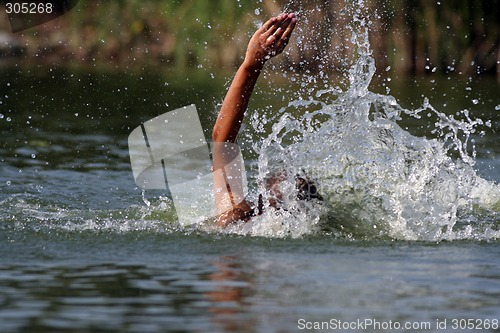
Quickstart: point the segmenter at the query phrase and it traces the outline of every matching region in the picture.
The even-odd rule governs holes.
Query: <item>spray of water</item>
[[[269,114],[266,110],[249,110],[251,136],[244,147],[252,146],[257,156],[257,172],[250,197],[256,202],[258,193],[263,195],[264,213],[248,222],[233,225],[223,230],[206,223],[187,229],[177,224],[173,204],[168,198],[150,199],[143,194],[144,205],[121,210],[94,210],[67,208],[26,195],[14,196],[0,202],[0,211],[4,211],[2,228],[46,230],[133,232],[140,231],[165,233],[201,231],[231,233],[269,237],[301,237],[314,234],[357,239],[446,240],[463,239],[491,240],[500,238],[500,186],[478,176],[474,169],[475,155],[470,139],[478,127],[489,125],[463,111],[463,119],[446,116],[425,100],[420,108],[408,110],[400,106],[394,97],[375,93],[368,89],[376,72],[369,41],[370,21],[363,0],[348,2],[339,12],[349,24],[342,27],[344,36],[349,36],[344,48],[333,50],[318,49],[318,72],[300,72],[288,74],[303,88],[298,91],[280,91],[290,99],[288,105]],[[415,136],[399,126],[398,122],[405,117],[421,119],[423,113],[436,119],[432,139]],[[296,175],[314,181],[323,200],[299,201],[296,186]],[[266,179],[275,174],[281,174],[280,190],[283,195],[279,210],[268,205],[273,196],[265,187]],[[328,66],[336,63],[347,64],[348,70],[340,74],[339,85],[332,86]],[[296,47],[306,49],[313,47],[316,41],[302,38],[304,34],[300,25],[296,29]],[[294,10],[303,22],[312,21],[319,8]],[[353,53],[353,58],[344,58],[347,50]]]
[[[400,106],[393,96],[373,93],[368,89],[376,70],[369,41],[370,24],[364,2],[360,1],[346,5],[344,12],[352,15],[351,25],[345,28],[351,31],[351,43],[354,47],[355,59],[349,70],[343,74],[349,83],[347,88],[331,87],[305,91],[306,97],[297,98],[277,112],[278,116],[270,134],[262,133],[262,117],[254,117],[252,123],[255,131],[263,136],[253,147],[258,154],[258,193],[264,193],[264,203],[268,202],[272,195],[264,186],[267,178],[278,173],[286,175],[286,179],[280,186],[284,195],[282,208],[278,210],[268,207],[263,215],[246,224],[234,227],[231,231],[263,236],[279,237],[284,236],[300,237],[307,234],[330,233],[343,237],[362,238],[389,238],[411,240],[492,239],[500,236],[498,228],[500,205],[500,189],[498,185],[480,178],[474,170],[474,147],[470,147],[470,137],[484,121],[473,119],[465,112],[465,119],[458,120],[435,109],[427,99],[417,110],[408,110]],[[415,136],[402,129],[397,123],[403,117],[421,118],[421,113],[432,114],[438,119],[433,132],[437,138],[431,139]],[[314,180],[324,200],[298,201],[295,180],[297,175]],[[317,79],[317,75],[303,75],[304,88]]]

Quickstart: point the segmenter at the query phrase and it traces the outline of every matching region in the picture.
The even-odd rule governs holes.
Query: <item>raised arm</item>
[[[241,126],[248,103],[256,82],[266,61],[282,52],[286,46],[297,21],[294,13],[278,15],[270,19],[260,28],[255,32],[248,45],[244,61],[238,70],[226,95],[213,129],[212,138],[214,142],[235,142],[238,133]]]
[[[247,220],[254,212],[254,207],[244,199],[243,186],[241,175],[241,171],[236,164],[230,162],[234,157],[233,150],[230,145],[234,143],[242,123],[247,106],[257,80],[264,65],[267,60],[283,51],[296,24],[296,16],[292,14],[283,14],[270,19],[259,29],[255,32],[248,45],[246,55],[243,63],[238,70],[226,95],[212,133],[214,143],[213,148],[213,162],[214,192],[217,217],[216,221],[219,226],[226,226],[230,223],[241,220]]]

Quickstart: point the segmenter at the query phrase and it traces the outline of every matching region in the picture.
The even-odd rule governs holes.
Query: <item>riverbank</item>
[[[278,64],[283,67],[305,72],[319,72],[345,68],[354,54],[350,34],[344,27],[351,23],[348,15],[343,12],[345,4],[338,2],[327,4],[302,4],[299,0],[286,4],[274,1],[247,4],[221,0],[209,2],[192,0],[180,3],[149,1],[145,3],[139,1],[117,2],[80,1],[72,11],[42,26],[12,34],[7,20],[0,21],[0,64],[18,64],[75,65],[92,67],[131,68],[162,64],[178,69],[205,68],[230,71],[241,62],[248,38],[258,25],[268,17],[284,10],[297,12],[300,20],[297,33],[291,43],[298,47],[289,48]],[[430,4],[424,1],[384,1],[366,0],[366,10],[373,13],[367,25],[370,29],[373,54],[380,69],[390,67],[403,74],[450,73],[484,74],[500,76],[500,19],[496,14],[500,1],[478,1],[471,4],[452,2]]]

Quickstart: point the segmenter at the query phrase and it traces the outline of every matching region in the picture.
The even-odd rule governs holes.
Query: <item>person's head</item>
[[[298,192],[297,197],[298,199],[308,201],[312,199],[316,199],[322,201],[323,199],[321,195],[318,192],[316,183],[308,178],[309,177],[304,178],[297,175],[295,177],[295,185]]]
[[[283,171],[273,174],[265,179],[265,187],[269,194],[269,205],[275,208],[279,208],[279,207],[283,201],[283,191],[282,187],[283,183],[287,178],[287,173]],[[303,177],[297,174],[294,178],[295,180],[295,188],[297,191],[297,198],[300,200],[309,201],[315,199],[322,201],[323,199],[321,195],[318,192],[316,183],[307,177]]]

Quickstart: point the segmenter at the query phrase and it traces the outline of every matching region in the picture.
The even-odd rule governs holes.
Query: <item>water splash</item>
[[[478,126],[485,125],[481,119],[472,119],[467,111],[462,112],[465,119],[456,119],[437,110],[425,99],[423,105],[415,110],[408,110],[400,106],[393,96],[377,94],[368,90],[376,69],[369,42],[369,20],[362,0],[346,7],[345,11],[353,14],[351,43],[355,46],[355,62],[345,74],[349,83],[348,88],[330,87],[315,92],[307,91],[308,96],[292,101],[278,112],[280,116],[272,128],[272,132],[253,146],[259,155],[258,192],[265,193],[265,203],[271,196],[264,186],[266,178],[278,172],[288,177],[281,187],[285,195],[282,209],[277,210],[267,207],[264,215],[241,227],[235,227],[232,231],[272,237],[290,236],[299,237],[308,234],[331,232],[342,237],[365,238],[389,238],[411,240],[472,239],[495,239],[499,237],[500,187],[479,177],[474,169],[475,150],[470,141]],[[397,125],[403,116],[420,119],[423,112],[433,114],[437,119],[433,133],[437,138],[431,139],[414,136]],[[324,201],[298,201],[294,178],[297,174],[310,178],[317,182]],[[257,133],[264,135],[261,122],[254,118],[253,125]],[[457,158],[452,157],[452,153],[459,153]]]
[[[59,201],[51,202],[46,198],[28,194],[19,194],[0,201],[0,218],[2,222],[0,229],[7,236],[11,230],[13,235],[20,231],[29,232],[57,233],[62,232],[74,233],[89,232],[101,232],[118,234],[136,232],[160,233],[161,234],[188,231],[188,229],[182,228],[176,221],[175,211],[170,199],[162,197],[149,201],[150,206],[134,205],[124,209],[79,209],[72,207],[64,207]],[[8,211],[8,214],[3,213]]]
[[[447,116],[435,108],[426,99],[417,110],[408,110],[400,106],[393,96],[373,93],[369,88],[376,70],[368,38],[370,23],[363,1],[350,2],[340,15],[352,16],[350,30],[349,46],[337,52],[321,51],[326,64],[349,63],[349,70],[342,73],[339,86],[332,86],[327,68],[319,66],[319,73],[292,73],[291,78],[297,81],[302,88],[299,92],[279,91],[293,100],[288,105],[265,118],[260,110],[255,110],[249,124],[259,136],[249,138],[258,157],[258,170],[253,196],[262,193],[266,204],[270,196],[264,185],[266,177],[278,171],[287,175],[281,186],[284,195],[282,207],[279,211],[268,207],[262,215],[249,222],[231,226],[224,230],[203,223],[195,231],[245,234],[268,237],[298,237],[315,234],[357,239],[451,240],[456,239],[473,239],[490,240],[499,238],[500,190],[497,184],[481,179],[474,170],[475,154],[471,138],[478,127],[489,123],[471,117],[469,112],[463,111],[463,119]],[[118,233],[151,232],[156,233],[193,232],[177,224],[172,202],[164,198],[152,199],[142,193],[143,205],[133,205],[124,209],[109,209],[66,207],[66,201],[52,202],[50,196],[39,198],[28,194],[13,196],[0,202],[1,233],[16,235],[19,230],[55,232],[101,232]],[[436,121],[432,139],[414,136],[397,124],[404,117],[420,119],[430,113]],[[298,200],[295,185],[295,174],[313,179],[318,185],[323,201],[312,200],[307,202]],[[348,47],[355,54],[354,60],[328,61],[327,57],[341,58]],[[309,47],[314,41],[300,42],[300,25],[297,29],[299,47]],[[4,183],[11,191],[15,184],[8,177]],[[301,19],[307,20],[309,12],[302,8]],[[273,125],[270,134],[266,123]]]

